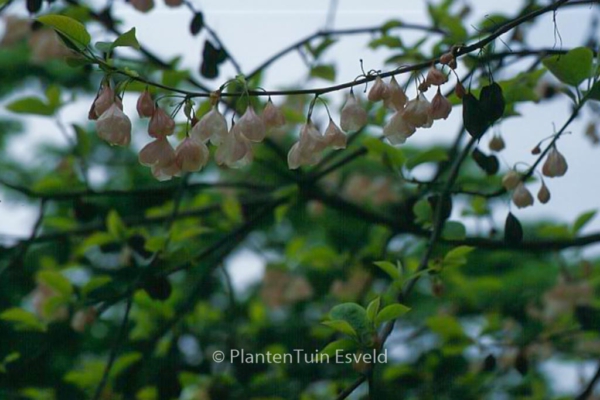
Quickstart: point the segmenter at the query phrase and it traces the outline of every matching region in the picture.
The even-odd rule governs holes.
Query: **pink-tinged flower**
[[[118,106],[117,103],[113,103],[98,119],[96,123],[97,132],[98,136],[112,145],[127,146],[131,140],[131,135],[132,125],[129,119]]]
[[[335,149],[342,149],[346,148],[347,138],[343,131],[336,125],[334,121],[330,117],[329,123],[324,133],[324,137],[328,145]]]
[[[293,145],[288,154],[288,165],[290,169],[296,169],[303,165],[314,165],[320,161],[321,157],[321,152],[329,145],[327,138],[320,133],[312,123],[312,121],[309,121],[303,125],[300,134],[299,141]]]
[[[203,143],[210,139],[211,143],[215,145],[219,145],[224,137],[228,134],[227,123],[223,115],[219,112],[218,108],[215,104],[212,109],[200,119],[200,121],[194,126],[190,132],[190,136],[196,140]]]
[[[151,167],[157,165],[162,165],[160,166],[168,165],[175,156],[174,150],[169,142],[164,136],[149,143],[144,147],[143,147],[138,156],[140,164]]]
[[[151,10],[154,6],[154,0],[129,0],[130,4],[137,10],[141,12],[147,12]]]
[[[354,132],[359,130],[365,126],[368,118],[367,113],[361,106],[358,101],[355,97],[353,92],[351,91],[347,100],[344,106],[341,111],[340,125],[342,129],[346,132]]]
[[[150,120],[148,128],[148,132],[151,137],[158,138],[168,136],[174,134],[175,125],[175,121],[161,108],[157,107]]]
[[[96,320],[97,314],[96,310],[92,307],[89,308],[78,310],[73,316],[71,320],[71,328],[75,331],[81,333],[85,331],[86,327],[92,324]]]
[[[232,127],[232,129],[222,139],[221,143],[217,149],[215,156],[215,160],[218,165],[226,165],[232,168],[239,168],[251,163],[253,156],[251,142],[243,135],[239,129],[235,129],[237,124]]]
[[[405,120],[403,112],[397,111],[383,128],[383,134],[389,141],[393,145],[401,144],[405,143],[406,139],[416,132],[416,128]]]
[[[505,144],[504,141],[501,136],[497,135],[494,135],[490,141],[488,145],[488,146],[490,150],[495,152],[499,152],[505,148]]]
[[[551,177],[559,177],[563,176],[567,172],[568,166],[565,158],[557,149],[554,145],[549,152],[542,168],[542,172],[544,176]]]
[[[512,190],[516,188],[519,183],[521,183],[522,178],[521,174],[520,174],[514,170],[511,170],[505,174],[502,179],[502,183],[503,187],[507,190]]]
[[[387,99],[389,96],[389,89],[387,85],[380,76],[376,76],[375,82],[373,86],[369,92],[367,97],[369,101],[375,102]]]
[[[402,111],[407,103],[408,99],[404,91],[400,86],[396,80],[393,75],[388,86],[388,98],[384,99],[384,104],[386,107],[396,111]]]
[[[151,171],[153,176],[159,181],[166,181],[172,179],[172,177],[181,175],[181,171],[174,159],[168,164],[163,166],[156,165],[151,167]]]
[[[520,182],[517,186],[513,193],[512,199],[514,204],[519,208],[524,208],[533,205],[534,201],[533,197],[529,190],[525,186],[523,182]]]
[[[103,85],[99,91],[91,107],[88,115],[88,119],[95,120],[107,110],[115,101],[115,95],[113,89],[109,86]]]
[[[446,74],[432,66],[429,70],[426,77],[426,82],[430,85],[440,86],[448,81],[448,78]]]
[[[441,93],[439,87],[438,90],[431,102],[430,109],[430,115],[433,120],[443,119],[447,119],[452,109],[452,105]]]
[[[542,185],[539,190],[537,194],[537,197],[539,201],[543,204],[545,204],[549,202],[551,196],[549,191],[544,181],[542,179]]]
[[[284,126],[286,122],[283,113],[279,107],[275,106],[270,98],[269,98],[265,107],[262,114],[262,118],[264,123],[267,130],[276,129]]]
[[[169,7],[177,7],[182,5],[183,4],[183,0],[165,0],[165,4]]]
[[[155,104],[148,90],[145,90],[140,96],[137,101],[136,107],[138,114],[140,118],[148,117],[152,117],[154,113],[155,109]]]
[[[421,93],[414,99],[407,103],[405,108],[403,112],[403,117],[406,122],[410,125],[418,128],[422,127],[427,128],[431,126],[433,122],[433,120],[430,114],[430,103],[425,96]]]
[[[457,98],[462,99],[466,94],[466,90],[460,81],[455,85],[455,87],[454,91],[457,97]]]
[[[244,137],[253,142],[260,142],[265,138],[266,134],[266,128],[264,123],[262,119],[256,115],[251,105],[249,105],[243,115],[238,121],[235,126]]]
[[[4,47],[7,46],[11,46],[17,43],[26,38],[29,34],[31,30],[31,21],[27,19],[22,18],[12,15],[4,17],[5,25],[4,34],[0,42],[0,46]]]
[[[187,137],[179,144],[175,151],[176,162],[182,172],[193,172],[198,171],[207,164],[210,155],[208,147],[203,143],[195,140],[189,137]]]

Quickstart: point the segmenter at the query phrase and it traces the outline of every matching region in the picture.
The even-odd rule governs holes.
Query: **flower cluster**
[[[514,170],[510,170],[502,179],[502,184],[506,190],[513,190],[512,199],[513,203],[519,208],[524,208],[534,204],[534,198],[523,182],[523,176]],[[565,157],[557,150],[555,145],[554,144],[548,153],[545,161],[542,167],[542,174],[549,178],[564,176],[568,168]],[[537,194],[537,198],[542,204],[546,204],[550,199],[550,192],[543,179],[542,179],[540,188]]]

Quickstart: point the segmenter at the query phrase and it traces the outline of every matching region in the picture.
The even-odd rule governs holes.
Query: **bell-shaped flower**
[[[336,125],[334,121],[330,117],[329,123],[324,133],[324,137],[328,145],[335,149],[342,149],[346,148],[347,138],[343,131]]]
[[[154,6],[154,0],[129,0],[129,3],[137,10],[141,12],[147,12],[151,10]]]
[[[559,177],[563,176],[567,172],[568,166],[565,158],[557,149],[554,145],[549,152],[542,168],[542,172],[544,176],[551,177]]]
[[[505,143],[503,139],[500,135],[494,135],[490,141],[488,145],[488,146],[490,150],[495,152],[499,152],[505,148]]]
[[[227,123],[223,115],[219,111],[217,105],[214,105],[212,109],[200,119],[200,121],[194,126],[190,132],[190,136],[196,140],[203,143],[210,139],[211,143],[215,145],[219,145],[224,137],[228,134]]]
[[[365,126],[368,118],[367,113],[361,106],[355,96],[353,92],[351,91],[347,100],[341,111],[340,125],[342,130],[346,132],[355,132],[359,130]]]
[[[181,171],[174,158],[172,158],[169,163],[163,166],[159,165],[155,165],[151,167],[151,171],[154,177],[159,181],[166,181],[172,179],[172,177],[181,175]]]
[[[436,94],[433,98],[431,102],[430,109],[430,115],[433,120],[443,119],[447,119],[447,118],[452,110],[452,105],[441,93],[441,92],[438,86],[438,90]]]
[[[329,145],[327,138],[320,133],[312,123],[312,121],[309,121],[303,125],[300,134],[299,141],[293,145],[288,154],[288,165],[290,169],[296,169],[303,165],[314,165],[320,161],[322,151]]]
[[[127,146],[131,140],[131,135],[132,125],[129,119],[118,106],[117,103],[113,103],[98,119],[96,123],[97,132],[98,136],[112,145]]]
[[[388,97],[384,100],[384,104],[386,107],[396,111],[400,111],[403,110],[408,100],[408,98],[405,93],[396,80],[393,75],[388,86]]]
[[[95,120],[107,110],[115,101],[115,94],[112,88],[107,85],[103,85],[99,91],[91,107],[88,115],[88,119]]]
[[[521,183],[522,178],[521,174],[512,169],[504,175],[502,179],[502,183],[503,187],[507,190],[512,190],[516,188],[519,183]]]
[[[513,203],[519,208],[524,208],[533,205],[534,199],[530,192],[525,186],[523,182],[520,182],[517,186],[513,193],[512,198]]]
[[[440,86],[448,81],[448,78],[446,74],[432,66],[428,71],[425,82],[430,85]]]
[[[414,126],[407,122],[404,117],[404,113],[400,111],[396,111],[383,129],[383,134],[389,141],[393,145],[401,144],[405,143],[406,139],[415,133],[416,129]]]
[[[376,76],[375,82],[373,86],[369,92],[367,97],[369,101],[375,102],[387,99],[389,96],[389,89],[387,85],[380,76]]]
[[[403,117],[407,123],[414,127],[418,128],[422,127],[427,128],[431,126],[433,122],[433,120],[430,114],[430,103],[425,96],[421,93],[414,99],[407,103],[405,108],[403,112]]]
[[[176,162],[182,172],[193,172],[198,171],[207,164],[210,155],[208,147],[203,143],[195,140],[189,137],[187,137],[179,144],[175,151]]]
[[[175,121],[161,108],[157,107],[150,120],[148,128],[148,132],[150,136],[155,138],[159,138],[171,135],[174,133],[175,125]]]
[[[253,142],[259,142],[265,139],[266,133],[266,128],[264,123],[262,119],[254,112],[253,108],[250,104],[242,116],[235,125],[239,131],[244,137]]]
[[[243,167],[251,162],[253,157],[251,142],[242,134],[240,129],[236,129],[237,124],[232,127],[230,132],[223,138],[221,143],[217,149],[215,156],[215,160],[218,165],[227,165],[228,167],[235,168]]]
[[[549,202],[551,196],[549,191],[544,181],[542,179],[542,185],[539,190],[537,194],[537,197],[539,201],[543,204],[545,204]]]
[[[138,114],[140,118],[148,117],[152,117],[154,113],[155,109],[155,104],[148,90],[144,90],[140,96],[137,101],[136,107]]]
[[[143,147],[138,156],[140,164],[151,167],[157,165],[166,166],[176,157],[174,151],[170,143],[164,136],[149,143],[144,147]]]
[[[270,98],[269,98],[265,107],[262,114],[262,118],[265,126],[267,130],[276,129],[284,126],[286,122],[283,113],[279,107],[275,106]]]

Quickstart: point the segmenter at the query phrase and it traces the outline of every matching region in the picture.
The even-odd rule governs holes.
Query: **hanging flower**
[[[396,111],[402,111],[404,108],[408,100],[408,98],[405,93],[396,80],[393,75],[388,86],[388,97],[384,100],[384,104],[386,107]]]
[[[148,117],[152,117],[154,113],[155,109],[155,104],[148,90],[144,90],[140,96],[137,101],[136,107],[138,114],[140,118]]]
[[[505,189],[508,190],[512,190],[516,188],[519,183],[521,183],[522,178],[520,174],[514,170],[511,170],[505,174],[502,180],[502,184]]]
[[[241,134],[247,139],[253,142],[261,142],[265,138],[266,134],[266,128],[264,123],[262,119],[256,115],[251,105],[249,105],[243,115],[235,125]]]
[[[542,179],[542,185],[539,190],[537,194],[537,197],[539,201],[543,204],[545,204],[549,202],[551,196],[549,191],[544,181]]]
[[[499,152],[505,148],[505,144],[504,141],[500,135],[494,135],[490,141],[488,146],[490,150],[495,152]]]
[[[325,131],[324,136],[326,143],[334,149],[342,149],[346,148],[347,137],[341,129],[336,125],[334,121],[330,117],[329,123]]]
[[[441,93],[439,86],[437,92],[431,102],[430,109],[430,115],[433,120],[443,119],[447,119],[447,118],[452,110],[452,105]]]
[[[373,86],[369,92],[367,97],[369,101],[375,102],[387,99],[390,93],[387,85],[380,76],[376,76],[375,82]]]
[[[265,107],[262,114],[262,118],[265,126],[267,130],[277,129],[285,125],[286,121],[284,116],[280,108],[274,105],[270,97],[269,98]]]
[[[559,177],[563,176],[567,172],[568,166],[565,158],[557,149],[554,145],[549,152],[547,156],[546,160],[542,168],[542,172],[544,176],[551,177]]]
[[[524,208],[533,205],[534,201],[533,197],[529,190],[525,186],[523,182],[520,182],[517,186],[513,193],[512,199],[514,204],[519,208]]]
[[[357,100],[351,90],[349,96],[344,106],[341,111],[341,116],[340,123],[341,129],[347,132],[354,132],[359,130],[366,125],[368,116],[366,111],[362,108]]]
[[[161,108],[157,107],[150,120],[148,128],[148,132],[150,136],[154,138],[158,138],[168,136],[173,134],[175,129],[175,121]]]
[[[200,119],[200,121],[194,126],[190,132],[191,137],[200,142],[204,143],[210,139],[211,143],[215,145],[219,145],[224,137],[228,134],[227,123],[223,115],[219,111],[217,105],[214,105],[212,109]]]
[[[195,140],[189,137],[187,137],[179,144],[175,151],[175,159],[176,163],[182,172],[193,172],[198,171],[207,164],[210,155],[208,147],[203,143]]]
[[[127,116],[121,110],[115,102],[97,119],[96,124],[97,132],[98,136],[112,145],[127,146],[131,140],[131,133],[132,127],[131,122]]]
[[[164,0],[166,6],[167,5],[169,7],[177,7],[182,5],[183,4],[183,0]]]
[[[163,166],[170,164],[171,160],[175,158],[174,150],[168,140],[164,137],[160,137],[143,147],[139,154],[138,159],[141,165],[152,167],[152,166],[159,165]]]
[[[107,110],[115,101],[115,94],[112,88],[107,85],[103,85],[100,89],[91,107],[88,115],[88,119],[95,120]]]
[[[403,117],[406,122],[410,125],[416,128],[424,127],[425,128],[431,127],[433,120],[430,114],[430,103],[425,96],[420,92],[415,99],[411,100],[407,103],[403,113]]]
[[[237,123],[222,139],[222,141],[217,150],[215,155],[215,159],[218,165],[226,165],[233,168],[238,168],[246,165],[252,161],[253,156],[251,142],[242,134],[240,129],[236,129]]]
[[[446,74],[432,66],[428,71],[425,82],[430,85],[440,86],[448,81],[448,78]]]
[[[288,154],[288,165],[290,169],[296,169],[303,165],[314,165],[320,161],[321,157],[321,152],[329,145],[328,141],[316,128],[310,120],[305,124],[303,125],[298,142],[293,145]]]
[[[406,139],[414,134],[416,130],[414,126],[410,124],[406,121],[402,112],[395,112],[386,125],[384,126],[383,131],[384,136],[387,138],[392,145],[402,144],[405,143]]]

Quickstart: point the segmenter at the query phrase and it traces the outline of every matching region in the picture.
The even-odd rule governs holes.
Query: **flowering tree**
[[[597,263],[577,251],[600,241],[600,233],[580,233],[596,212],[584,212],[569,225],[554,222],[520,223],[519,216],[550,201],[553,178],[569,179],[567,161],[559,148],[574,120],[590,119],[586,135],[595,144],[600,92],[596,19],[590,18],[599,2],[582,0],[528,1],[520,10],[469,22],[470,9],[452,0],[427,4],[430,25],[415,25],[394,17],[382,26],[318,32],[283,49],[252,71],[244,71],[210,24],[210,17],[189,1],[165,0],[168,7],[178,7],[192,34],[202,38],[202,59],[198,71],[183,70],[138,41],[135,28],[125,31],[114,12],[115,3],[152,14],[153,0],[90,2],[75,0],[5,0],[0,7],[5,26],[0,56],[0,91],[9,114],[0,121],[2,207],[26,200],[39,209],[29,238],[4,238],[0,255],[1,292],[0,395],[12,399],[235,399],[548,398],[556,395],[546,360],[571,360],[583,365],[600,357]],[[552,98],[563,102],[570,112],[543,141],[531,141],[529,158],[501,165],[499,155],[505,147],[501,125],[528,117],[519,113],[527,104],[545,108]],[[365,72],[350,82],[336,81],[335,66],[324,61],[324,54],[349,35],[370,34],[366,48],[357,50],[356,59],[371,48],[390,52],[386,64]],[[37,162],[24,163],[6,147],[32,114],[56,123],[68,144],[41,148]],[[583,45],[565,49],[557,24],[554,47],[535,48],[526,37],[538,21],[555,21],[568,9],[592,28]],[[308,82],[291,89],[264,87],[263,77],[274,63],[293,51],[300,51],[308,63]],[[248,248],[263,257],[266,268],[258,283],[234,291],[230,263]],[[416,145],[414,141],[430,127],[447,126],[455,113],[461,121],[451,145]],[[89,100],[89,114],[69,126],[62,122],[61,109]],[[600,368],[584,377],[576,398],[591,398]],[[421,32],[423,39],[410,44],[402,38],[407,30]],[[237,76],[223,76],[223,65],[233,66]],[[39,94],[22,94],[29,87],[43,88]],[[26,9],[31,18],[18,17]]]

